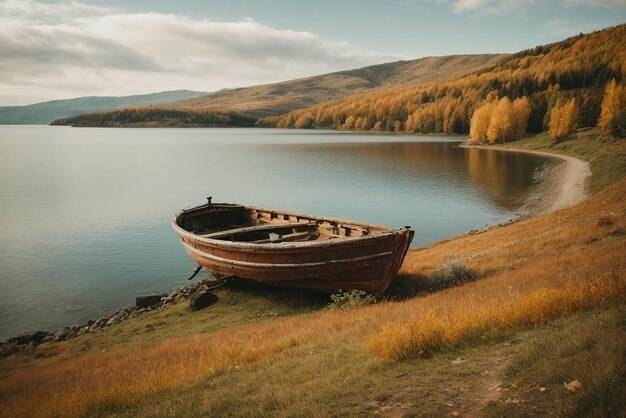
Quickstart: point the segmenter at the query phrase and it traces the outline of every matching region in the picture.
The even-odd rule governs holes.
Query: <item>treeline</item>
[[[186,126],[209,127],[232,126],[249,127],[255,125],[256,118],[232,112],[227,113],[212,111],[151,106],[145,106],[83,114],[53,121],[50,125],[68,125],[80,127],[111,127],[134,126]]]
[[[351,130],[421,133],[468,134],[472,129],[472,117],[480,109],[481,123],[474,123],[480,141],[505,141],[521,135],[525,132],[536,133],[549,129],[553,110],[559,111],[574,100],[576,127],[592,127],[597,125],[606,87],[611,80],[621,83],[626,72],[626,24],[611,28],[586,35],[579,35],[560,42],[520,52],[487,68],[453,80],[361,94],[299,110],[284,115],[260,119],[256,126],[273,126],[283,128],[325,128]],[[491,128],[492,116],[495,122]]]

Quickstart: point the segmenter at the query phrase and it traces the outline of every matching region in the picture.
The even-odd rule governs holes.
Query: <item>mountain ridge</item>
[[[124,96],[84,96],[67,99],[59,99],[22,106],[0,106],[0,124],[48,124],[55,120],[83,113],[100,111],[122,107],[145,105],[159,105],[186,98],[211,94],[206,92],[179,89],[175,90],[144,94]]]
[[[322,102],[376,89],[390,87],[398,87],[452,78],[486,67],[510,55],[508,54],[467,54],[462,55],[430,56],[412,60],[405,60],[378,64],[370,66],[267,84],[239,88],[213,94],[209,96],[182,100],[172,103],[173,107],[178,107],[237,112],[259,117],[278,115],[294,110],[311,106]]]

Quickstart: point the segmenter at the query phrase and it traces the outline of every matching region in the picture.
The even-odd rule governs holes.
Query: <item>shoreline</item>
[[[587,198],[586,185],[587,180],[591,174],[589,163],[574,157],[543,151],[502,147],[490,145],[471,145],[464,143],[458,147],[469,149],[473,148],[478,149],[524,153],[556,160],[556,164],[549,168],[546,177],[542,182],[534,200],[523,207],[522,213],[519,218],[526,218],[538,216],[554,212],[575,205]]]

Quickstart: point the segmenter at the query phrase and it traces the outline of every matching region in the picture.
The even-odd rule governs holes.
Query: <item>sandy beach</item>
[[[591,174],[588,163],[577,158],[541,151],[500,147],[484,145],[471,145],[463,144],[459,147],[515,152],[519,152],[551,158],[555,160],[555,164],[547,174],[537,195],[527,205],[522,216],[534,216],[553,212],[576,204],[583,200],[587,197],[586,188],[586,180]]]

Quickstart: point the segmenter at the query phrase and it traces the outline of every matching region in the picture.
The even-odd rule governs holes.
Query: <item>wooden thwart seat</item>
[[[261,225],[257,225],[248,227],[239,228],[207,234],[197,235],[201,237],[217,239],[245,233],[254,232],[262,232],[266,231],[269,232],[275,229],[295,228],[302,227],[310,227],[318,225],[316,222],[301,223],[295,222],[293,223],[269,223]]]
[[[292,242],[299,241],[304,241],[312,239],[317,239],[320,234],[316,232],[306,231],[304,232],[297,232],[280,236],[277,240],[272,240],[271,238],[251,241],[249,242],[258,244],[269,243]]]

